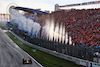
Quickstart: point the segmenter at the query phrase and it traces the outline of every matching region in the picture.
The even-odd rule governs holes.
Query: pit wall
[[[55,51],[49,50],[45,48],[32,44],[22,39],[14,33],[12,32],[11,31],[12,34],[24,43],[29,46],[39,50],[47,53],[55,56],[60,58],[64,58],[63,59],[71,61],[79,65],[87,66],[85,65],[88,64],[88,67],[100,67],[100,64],[98,63],[93,62],[84,60],[70,56],[60,53],[59,53]]]

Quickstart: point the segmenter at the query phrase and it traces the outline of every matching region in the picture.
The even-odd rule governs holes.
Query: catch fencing
[[[72,53],[70,51],[67,51],[71,49],[66,49],[66,48],[68,48],[69,46],[67,46],[65,47],[65,45],[64,46],[59,46],[59,47],[64,47],[65,48],[65,50],[62,50],[62,48],[61,49],[59,48],[57,49],[57,47],[56,47],[56,51],[54,50],[53,45],[51,47],[49,43],[49,48],[50,50],[46,49],[47,48],[45,43],[47,43],[46,41],[43,46],[44,39],[41,46],[41,43],[40,43],[42,41],[42,39],[39,39],[39,41],[37,42],[37,38],[32,39],[36,41],[33,41],[29,39],[27,39],[29,40],[36,43],[37,45],[31,44],[31,43],[29,43],[29,42],[25,41],[26,40],[26,38],[24,38],[25,40],[23,40],[22,38],[19,38],[24,36],[21,36],[22,34],[19,34],[19,36],[16,35],[15,33],[11,32],[15,36],[20,40],[27,45],[34,48],[42,51],[47,53],[56,56],[56,57],[59,57],[69,61],[68,60],[76,63],[76,64],[83,65],[83,66],[86,66],[87,62],[89,66],[88,67],[100,67],[100,64],[99,63],[95,63],[95,62],[90,61],[89,60],[87,61],[87,60],[80,59],[75,57],[69,56],[69,55],[66,55],[70,53]],[[98,51],[98,49],[94,49],[95,51]],[[51,42],[48,42],[54,44],[54,43]],[[73,47],[71,46],[70,48]],[[86,47],[85,49],[87,49]],[[90,48],[89,50],[91,50]],[[77,48],[80,49],[80,48]],[[55,44],[56,45],[56,43]],[[67,54],[66,53],[67,52]],[[20,37],[19,37],[20,36]],[[40,41],[40,42],[39,42]],[[38,43],[38,44],[37,44]],[[48,44],[47,45],[48,45]],[[59,49],[60,49],[60,50]],[[66,50],[66,51],[65,51]],[[84,52],[84,51],[83,51]]]

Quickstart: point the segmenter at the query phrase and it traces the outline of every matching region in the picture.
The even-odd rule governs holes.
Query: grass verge
[[[85,66],[81,66],[69,61],[65,60],[61,58],[56,57],[41,51],[35,49],[36,51],[37,52],[32,52],[32,51],[34,48],[28,46],[21,42],[19,39],[15,38],[15,36],[9,32],[6,32],[6,33],[18,46],[29,54],[33,57],[40,63],[45,67],[83,67]]]

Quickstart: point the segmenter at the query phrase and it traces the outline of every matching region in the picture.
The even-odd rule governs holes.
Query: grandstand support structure
[[[55,10],[56,12],[59,8],[59,5],[57,4],[55,4]]]
[[[86,5],[99,4],[100,4],[100,1],[90,1],[92,2],[87,2],[74,4],[64,5],[59,6],[57,3],[55,6],[55,11],[61,10],[58,8],[68,7],[79,6]]]

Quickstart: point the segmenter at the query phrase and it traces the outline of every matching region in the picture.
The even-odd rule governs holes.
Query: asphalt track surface
[[[27,54],[13,42],[11,40],[0,28],[0,67],[40,67],[42,66],[37,63],[32,59],[32,64],[23,64],[22,60],[28,57],[31,57]]]

